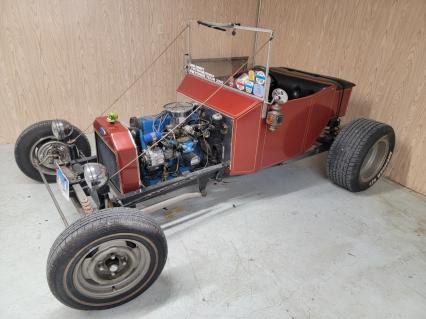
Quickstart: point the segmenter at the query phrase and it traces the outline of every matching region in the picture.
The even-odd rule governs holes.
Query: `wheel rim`
[[[374,178],[381,170],[385,164],[389,151],[390,145],[389,140],[389,136],[385,135],[375,142],[375,144],[371,147],[363,161],[360,172],[360,182],[368,182]]]
[[[93,248],[78,261],[74,269],[73,276],[73,283],[75,288],[83,295],[96,299],[103,299],[113,297],[128,292],[140,282],[148,272],[151,261],[150,253],[146,247],[139,242],[132,239],[114,239],[102,243]]]
[[[30,151],[30,159],[32,164],[36,169],[40,169],[44,174],[49,175],[55,175],[56,169],[56,162],[66,163],[70,161],[70,156],[67,144],[58,140],[53,136],[49,136],[40,139],[33,145]]]

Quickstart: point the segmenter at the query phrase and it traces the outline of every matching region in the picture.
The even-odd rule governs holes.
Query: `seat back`
[[[287,93],[290,100],[305,97],[313,94],[317,92],[326,87],[330,86],[330,84],[318,82],[301,77],[298,77],[295,73],[294,75],[289,72],[288,73],[284,71],[277,68],[271,68],[269,73],[272,79],[271,84],[270,94],[276,88],[280,88],[284,89]]]

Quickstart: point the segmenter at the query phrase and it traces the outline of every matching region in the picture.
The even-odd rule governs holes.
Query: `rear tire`
[[[31,155],[34,149],[34,146],[40,144],[41,147],[45,143],[57,140],[53,135],[51,127],[52,120],[46,120],[34,124],[25,129],[20,135],[16,141],[14,153],[17,165],[23,173],[32,179],[37,181],[42,182],[42,179],[36,165],[33,163]],[[63,141],[65,142],[75,138],[81,134],[81,136],[77,139],[75,143],[80,152],[81,152],[86,156],[91,156],[91,149],[90,144],[86,136],[78,128],[73,126],[73,131],[71,135]],[[55,169],[50,168],[45,168],[44,171],[46,179],[49,183],[55,182],[56,178],[55,173],[56,173]]]
[[[47,277],[49,286],[54,296],[65,305],[73,308],[85,310],[94,310],[111,308],[127,302],[144,292],[155,282],[164,267],[167,257],[167,243],[161,227],[152,219],[133,209],[120,207],[118,208],[106,209],[80,219],[65,229],[57,239],[51,248],[47,263]]]
[[[386,124],[367,119],[362,118],[353,121],[344,128],[340,132],[331,146],[328,156],[327,167],[327,172],[331,181],[340,186],[350,191],[355,192],[361,191],[366,189],[373,185],[383,174],[392,156],[395,145],[395,134],[393,128]]]

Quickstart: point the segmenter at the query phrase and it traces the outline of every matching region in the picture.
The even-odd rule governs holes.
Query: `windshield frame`
[[[191,44],[191,38],[192,34],[191,29],[191,24],[195,21],[201,26],[218,30],[218,32],[230,30],[240,30],[252,32],[255,32],[253,52],[253,62],[255,61],[255,57],[257,52],[257,32],[269,34],[269,38],[267,46],[266,62],[265,69],[265,73],[267,80],[269,75],[270,62],[270,58],[271,44],[274,37],[273,34],[273,30],[265,28],[254,27],[250,26],[245,26],[238,23],[222,23],[212,22],[197,20],[189,20],[188,23],[187,54],[186,52],[185,67],[186,73],[188,74],[189,67],[192,63]],[[262,101],[265,105],[271,103],[268,101],[270,86],[268,81],[266,82],[263,98],[257,97],[249,93],[241,92],[242,93],[250,95]],[[229,89],[235,90],[237,89],[226,86],[228,90]],[[262,118],[265,114],[267,112],[262,112]],[[234,57],[228,57],[231,59]]]

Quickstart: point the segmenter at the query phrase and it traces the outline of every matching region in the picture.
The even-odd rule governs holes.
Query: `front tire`
[[[355,192],[364,190],[372,186],[383,174],[392,156],[395,145],[395,134],[393,128],[389,125],[368,119],[361,118],[350,123],[340,132],[331,146],[328,156],[327,167],[327,172],[331,181],[340,186],[350,191]]]
[[[91,149],[90,144],[86,136],[77,128],[72,126],[73,130],[72,134],[63,141],[58,141],[53,135],[51,126],[52,124],[52,120],[46,120],[34,124],[25,129],[20,135],[16,141],[14,153],[17,165],[23,173],[32,179],[41,182],[43,181],[38,170],[38,167],[36,163],[39,155],[49,152],[49,147],[53,148],[54,147],[62,152],[62,157],[66,158],[68,153],[66,142],[79,136],[75,143],[79,151],[85,155],[83,156],[91,156]],[[46,161],[43,166],[43,164],[39,166],[49,183],[55,182],[56,178],[55,174],[56,170],[54,164]]]
[[[49,287],[56,298],[64,304],[73,308],[85,310],[94,310],[111,308],[127,302],[141,294],[153,284],[160,274],[165,264],[167,256],[167,243],[161,227],[153,220],[134,209],[120,207],[118,208],[106,209],[83,218],[77,221],[64,230],[52,246],[47,263],[47,276]]]

